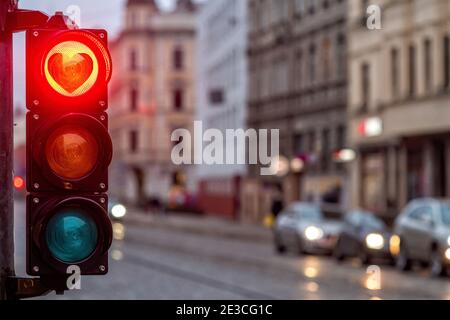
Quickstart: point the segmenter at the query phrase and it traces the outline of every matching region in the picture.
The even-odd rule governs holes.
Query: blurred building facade
[[[382,13],[382,30],[369,30],[364,22],[368,1],[350,0],[349,49],[350,70],[349,101],[349,134],[352,147],[359,152],[351,170],[351,204],[373,210],[381,215],[396,216],[408,200],[419,197],[437,197],[450,196],[450,12],[450,0],[408,1],[382,0],[369,2],[380,6]]]
[[[249,45],[248,49],[249,71],[248,126],[257,129],[280,129],[280,154],[293,164],[290,174],[282,177],[259,177],[259,167],[250,167],[249,178],[243,187],[244,211],[249,212],[253,219],[259,219],[258,215],[270,213],[271,195],[282,189],[286,203],[295,200],[323,201],[327,197],[343,206],[347,184],[345,167],[332,161],[334,152],[346,146],[347,64],[347,42],[346,37],[347,1],[314,1],[294,0],[290,1],[262,0],[249,0]]]
[[[247,32],[247,0],[215,0],[206,2],[202,7],[199,15],[198,36],[198,98],[199,102],[197,116],[202,121],[204,130],[211,128],[220,130],[225,137],[226,129],[246,129],[247,60],[246,56]],[[232,218],[238,218],[240,209],[240,186],[242,178],[246,172],[246,165],[204,165],[198,167],[199,191],[199,200],[202,208],[205,212]],[[228,150],[224,146],[223,154],[236,151]],[[246,146],[236,146],[241,149]]]
[[[196,106],[196,85],[195,81],[196,59],[196,6],[189,0],[179,0],[175,9],[170,12],[162,12],[153,0],[128,0],[126,4],[124,27],[120,35],[112,44],[112,54],[115,61],[113,79],[110,88],[110,130],[115,148],[110,185],[112,194],[126,201],[141,203],[150,199],[167,200],[170,191],[175,185],[193,191],[196,184],[192,167],[175,167],[171,160],[171,149],[174,144],[171,140],[171,132],[180,128],[191,130]]]

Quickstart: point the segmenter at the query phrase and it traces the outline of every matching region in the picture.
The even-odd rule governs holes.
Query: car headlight
[[[120,204],[116,204],[118,205],[114,205],[111,210],[111,213],[114,218],[119,218],[117,219],[123,218],[126,214],[127,212],[126,207]]]
[[[447,243],[449,247],[450,245],[450,235],[447,239]]]
[[[380,234],[374,233],[370,233],[372,234],[367,235],[365,241],[367,247],[371,249],[378,250],[382,249],[384,246],[384,239],[382,235]]]
[[[311,226],[306,228],[304,233],[306,238],[310,241],[314,241],[319,240],[323,237],[324,234],[322,229],[319,228],[314,226]]]
[[[446,259],[450,261],[450,248],[446,250],[445,255]]]

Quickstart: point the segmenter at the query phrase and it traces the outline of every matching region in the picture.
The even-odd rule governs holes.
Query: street
[[[114,242],[110,252],[110,273],[104,277],[82,277],[82,290],[68,292],[63,296],[57,296],[53,293],[40,299],[174,299],[178,300],[203,299],[383,299],[450,299],[450,281],[446,279],[431,279],[426,272],[415,271],[408,274],[402,274],[389,266],[381,266],[381,290],[374,290],[365,269],[356,261],[338,264],[330,258],[309,256],[298,257],[293,254],[278,256],[273,249],[269,234],[265,237],[253,238],[238,232],[244,232],[246,227],[239,227],[234,234],[226,233],[221,234],[213,230],[209,230],[204,218],[192,218],[197,228],[187,228],[186,225],[174,223],[172,218],[159,218],[168,220],[163,223],[148,223],[149,219],[128,221],[124,224],[114,223]],[[25,247],[24,202],[16,202],[16,271],[18,275],[25,275]],[[234,228],[229,222],[223,222],[224,226],[230,230]],[[214,222],[214,228],[221,228],[221,222]],[[259,234],[270,232],[261,230]]]

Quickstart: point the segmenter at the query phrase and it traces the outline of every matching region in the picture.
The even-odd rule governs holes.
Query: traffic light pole
[[[43,13],[38,11],[18,9],[18,0],[0,0],[0,300],[9,300],[36,297],[54,291],[58,294],[62,294],[68,289],[66,273],[52,274],[39,274],[40,278],[24,278],[16,277],[14,267],[14,233],[13,172],[13,38],[13,33],[27,30],[52,28],[58,30],[73,29],[77,27],[70,19],[61,12],[57,12],[54,16],[50,17]],[[85,270],[86,274],[105,274],[107,270],[107,249],[98,253],[92,269]],[[112,236],[110,221],[106,219],[107,223],[98,218],[96,221],[104,226],[104,230],[102,245],[109,248]],[[106,95],[111,62],[99,47],[98,49],[105,61],[104,71],[105,75],[104,95]],[[103,193],[106,189],[107,173],[105,177],[101,171],[98,178],[102,183],[95,183],[96,188],[100,188]],[[99,31],[98,42],[92,42],[97,46],[102,46],[102,40],[106,41],[104,31]],[[107,201],[104,195],[99,201],[104,205],[97,208],[106,214]],[[95,106],[106,107],[105,98],[100,94],[102,103],[95,97]],[[102,132],[107,128],[102,122],[95,122],[94,128]],[[111,140],[106,130],[107,137],[102,140]],[[104,163],[111,160],[105,156]],[[108,120],[105,115],[102,121]],[[91,38],[98,34],[92,33]],[[98,202],[92,201],[90,205]]]
[[[14,256],[14,213],[13,190],[13,77],[13,33],[45,25],[49,17],[45,14],[38,11],[18,9],[18,0],[0,0],[0,119],[0,300],[8,300],[33,297],[42,295],[50,291],[50,289],[61,291],[61,279],[31,279],[15,277]]]
[[[12,179],[13,165],[13,78],[12,67],[13,63],[12,52],[12,33],[7,27],[7,18],[10,12],[16,8],[16,1],[8,0],[0,0],[0,97],[0,300],[5,300],[9,298],[7,292],[7,285],[9,277],[15,276],[14,263],[14,234],[13,189]]]

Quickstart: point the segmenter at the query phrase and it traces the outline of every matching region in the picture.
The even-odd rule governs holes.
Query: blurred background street
[[[401,275],[392,267],[382,266],[381,285],[380,290],[371,290],[371,279],[357,260],[338,264],[326,257],[305,256],[300,258],[293,254],[285,257],[276,254],[272,244],[271,231],[253,226],[237,226],[225,221],[188,216],[148,217],[137,212],[130,215],[126,222],[114,224],[114,242],[111,252],[110,263],[110,273],[105,277],[82,277],[82,290],[69,292],[64,296],[50,295],[42,299],[178,299],[182,300],[201,299],[400,299],[450,299],[450,280],[429,279],[427,272]],[[24,276],[24,246],[22,234],[24,227],[24,204],[19,202],[16,207],[17,235],[17,273]]]

